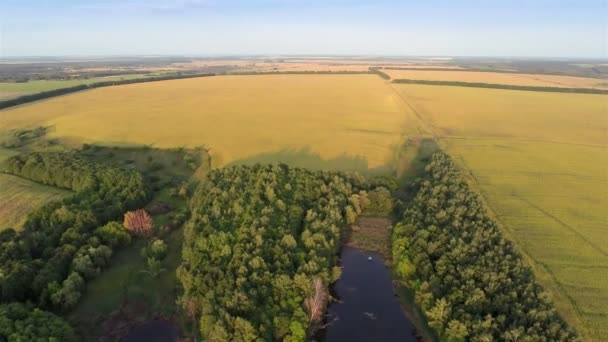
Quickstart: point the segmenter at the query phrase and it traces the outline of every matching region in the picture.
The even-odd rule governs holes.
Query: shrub
[[[116,221],[112,221],[97,229],[95,233],[105,243],[114,249],[114,248],[123,247],[127,245],[131,242],[131,236],[126,232],[124,227],[120,223]]]

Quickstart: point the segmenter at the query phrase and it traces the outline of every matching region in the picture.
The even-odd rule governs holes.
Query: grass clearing
[[[70,194],[70,192],[65,190],[43,185],[11,175],[4,174],[0,173],[0,230],[8,228],[20,229],[25,221],[28,212],[50,201],[60,199]]]
[[[175,224],[175,217],[187,207],[185,196],[176,195],[175,190],[183,186],[189,187],[189,183],[203,176],[209,169],[205,152],[200,150],[181,149],[158,149],[145,146],[133,147],[115,147],[92,145],[85,148],[83,152],[86,156],[96,161],[134,169],[143,173],[146,180],[154,189],[154,198],[145,208],[152,216],[155,229],[154,236],[163,239],[167,246],[167,255],[161,262],[162,271],[156,278],[147,273],[147,258],[141,254],[141,250],[148,244],[150,238],[137,238],[127,247],[119,251],[112,257],[110,265],[96,278],[87,283],[87,288],[83,297],[74,310],[67,315],[69,319],[75,322],[85,333],[89,340],[96,340],[101,336],[111,339],[120,339],[129,328],[146,320],[162,317],[166,319],[179,320],[180,316],[176,306],[177,283],[176,270],[181,262],[183,231],[181,224]]]
[[[542,285],[552,292],[556,306],[566,319],[577,328],[584,340],[602,341],[608,339],[608,220],[606,214],[608,203],[608,135],[608,95],[564,94],[418,85],[393,85],[439,140],[442,146],[467,171],[471,182],[481,194],[505,229],[508,237],[516,242],[528,259]]]
[[[395,70],[383,69],[382,71],[390,75],[391,79],[408,79],[421,80],[444,81],[474,82],[500,84],[549,87],[584,88],[590,88],[607,89],[606,80],[602,79],[569,76],[515,73],[486,72],[449,70],[445,71],[427,70]]]
[[[70,192],[65,190],[40,184],[11,175],[0,173],[0,230],[8,228],[20,229],[25,221],[28,212],[50,201],[60,199],[70,194]],[[12,149],[8,149],[0,147],[0,166],[5,159],[20,153]]]
[[[158,147],[169,147],[206,145],[211,148],[214,167],[240,161],[255,162],[261,160],[282,161],[290,158],[292,164],[298,165],[298,161],[306,161],[308,167],[366,171],[373,169],[385,170],[394,161],[394,148],[404,141],[404,133],[419,132],[416,119],[386,83],[375,75],[260,75],[256,76],[230,76],[177,80],[110,87],[59,97],[2,111],[0,127],[11,128],[42,125],[55,127],[51,136],[85,142],[146,144]]]

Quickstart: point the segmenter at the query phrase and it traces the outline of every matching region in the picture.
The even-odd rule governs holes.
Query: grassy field
[[[0,200],[0,230],[7,228],[12,228],[19,229],[24,222],[28,212],[52,200],[59,199],[69,194],[69,192],[64,190],[39,184],[14,176],[0,173],[0,187],[1,191]]]
[[[509,237],[516,242],[534,268],[540,282],[552,292],[558,310],[573,324],[586,340],[608,341],[608,220],[605,212],[608,207],[608,135],[608,95],[563,94],[417,85],[393,85],[449,153],[469,172],[469,177],[506,230]]]
[[[554,87],[579,88],[589,88],[608,89],[608,85],[606,80],[601,79],[567,76],[514,73],[485,72],[469,71],[452,71],[408,70],[383,70],[382,71],[388,74],[393,79],[407,79],[422,80],[445,81],[475,82],[514,85]]]
[[[64,190],[39,184],[14,176],[0,173],[0,230],[7,228],[12,228],[19,229],[24,222],[27,214],[29,211],[52,200],[65,196],[70,193]],[[7,158],[18,153],[12,150],[0,148],[0,163]]]
[[[78,142],[127,143],[148,144],[160,147],[192,146],[205,145],[211,149],[215,167],[233,162],[285,161],[310,167],[365,171],[376,169],[385,170],[394,160],[394,150],[404,139],[404,134],[418,131],[416,119],[391,88],[376,75],[265,75],[261,76],[227,76],[169,81],[110,87],[59,97],[2,111],[0,127],[11,128],[42,125],[54,126],[52,136]]]
[[[0,82],[0,100],[5,100],[11,98],[29,94],[52,90],[62,88],[70,87],[82,84],[87,84],[104,81],[109,81],[127,79],[132,79],[145,77],[145,75],[139,74],[128,74],[122,75],[84,79],[60,80],[40,80],[20,83],[8,82]]]

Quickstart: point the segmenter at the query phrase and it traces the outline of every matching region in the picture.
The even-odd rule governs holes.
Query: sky
[[[315,0],[6,0],[0,0],[0,57],[23,56],[160,55],[189,55],[212,56],[239,55],[360,55],[383,56],[505,56],[530,57],[608,58],[608,0]]]

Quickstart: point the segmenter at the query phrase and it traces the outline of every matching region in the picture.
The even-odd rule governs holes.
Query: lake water
[[[401,342],[416,341],[414,325],[406,318],[394,293],[390,274],[381,257],[376,254],[348,247],[344,247],[341,253],[342,276],[333,287],[339,301],[330,305],[328,322],[332,322],[325,331],[324,342],[361,341],[381,341],[386,342],[397,341]],[[372,260],[367,259],[372,256]]]
[[[150,321],[130,331],[128,335],[124,337],[123,342],[174,342],[179,341],[179,333],[177,328],[169,322],[160,320],[153,320],[155,321]]]

